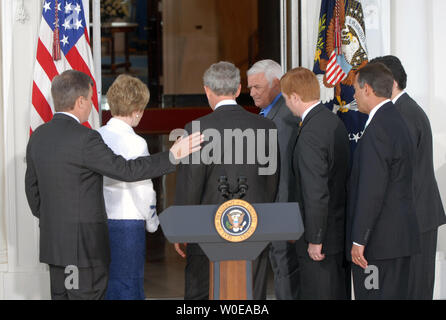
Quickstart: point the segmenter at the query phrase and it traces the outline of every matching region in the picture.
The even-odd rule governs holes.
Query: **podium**
[[[162,229],[169,242],[174,243],[198,243],[210,261],[210,299],[221,300],[253,300],[252,263],[271,241],[297,240],[302,236],[304,229],[298,203],[255,203],[249,204],[255,211],[256,217],[251,217],[247,228],[256,225],[252,234],[245,239],[240,240],[228,234],[229,241],[221,236],[220,220],[215,218],[223,206],[230,207],[231,203],[238,205],[241,200],[230,200],[221,205],[172,206],[163,211],[159,216]],[[226,220],[226,224],[230,226]]]

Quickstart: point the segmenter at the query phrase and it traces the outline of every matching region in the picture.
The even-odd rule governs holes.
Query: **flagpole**
[[[101,61],[101,29],[100,24],[101,26],[100,15],[100,0],[93,0],[92,4],[93,34],[93,57],[95,74],[95,78],[97,90],[98,100],[99,125],[100,127],[102,124],[102,108],[101,104],[102,90],[102,81],[101,74],[102,76]]]

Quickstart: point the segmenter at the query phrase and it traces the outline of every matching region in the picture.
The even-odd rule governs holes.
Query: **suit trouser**
[[[368,260],[368,269],[364,270],[356,264],[352,264],[352,270],[354,289],[354,295],[356,300],[404,300],[408,298],[408,287],[410,263],[410,257],[404,257],[400,258],[384,260]]]
[[[411,257],[409,285],[409,299],[422,300],[432,300],[433,298],[435,271],[437,240],[438,229],[434,229],[420,234],[420,238],[421,252]]]
[[[281,300],[296,300],[299,296],[299,266],[296,245],[295,243],[291,243],[287,241],[275,241],[271,243],[270,252],[270,258],[272,269],[274,273],[274,288],[276,299]]]
[[[324,259],[321,261],[315,261],[310,258],[308,254],[299,254],[299,273],[300,279],[299,298],[303,300],[343,300],[347,299],[347,293],[345,277],[345,267],[343,257],[345,253],[341,252],[336,254],[330,255],[326,254]]]
[[[51,296],[52,300],[100,300],[104,298],[107,287],[109,274],[107,266],[85,267],[87,268],[80,267],[77,269],[78,273],[72,269],[66,269],[66,267],[61,266],[49,265],[51,290]]]
[[[184,299],[189,300],[204,300],[209,299],[209,260],[206,255],[200,254],[196,254],[196,249],[190,248],[191,244],[188,244],[188,252],[186,257],[185,278],[185,292]],[[256,300],[266,299],[268,257],[269,252],[268,246],[253,263],[253,280],[254,284],[253,289],[253,298]],[[192,244],[192,246],[196,246],[196,244]]]
[[[258,258],[254,260],[252,264],[253,268],[253,300],[266,300],[267,290],[268,266],[269,261],[269,257],[270,245],[268,245],[260,254]]]

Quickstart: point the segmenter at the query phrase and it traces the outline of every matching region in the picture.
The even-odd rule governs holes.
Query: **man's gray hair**
[[[204,86],[205,86],[212,90],[216,95],[221,96],[235,95],[237,92],[240,85],[240,71],[234,64],[224,61],[220,61],[220,62],[213,64],[208,68],[204,74],[203,79]]]
[[[283,75],[282,67],[276,62],[272,60],[268,59],[264,60],[261,60],[257,62],[247,71],[247,75],[248,77],[255,74],[264,73],[266,79],[269,83],[271,88],[273,80],[277,78],[279,81]]]

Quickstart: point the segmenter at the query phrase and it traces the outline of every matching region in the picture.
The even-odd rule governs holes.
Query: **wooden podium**
[[[242,241],[232,242],[223,238],[217,229],[215,216],[221,205],[171,206],[160,214],[160,223],[164,233],[170,243],[198,243],[210,261],[210,299],[219,300],[253,300],[252,263],[271,241],[292,240],[298,240],[302,235],[304,230],[298,203],[254,203],[250,205],[255,209],[257,224],[254,232],[246,239]]]

